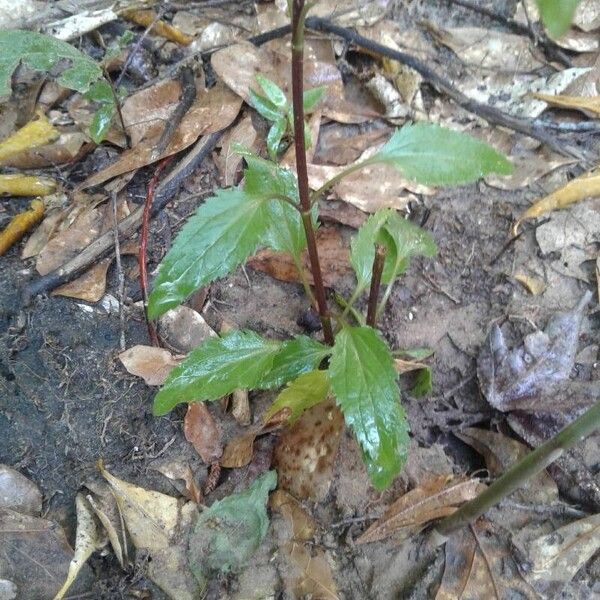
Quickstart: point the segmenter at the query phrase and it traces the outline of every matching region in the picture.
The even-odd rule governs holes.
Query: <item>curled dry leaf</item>
[[[180,462],[173,461],[168,463],[159,465],[154,468],[170,480],[180,493],[189,500],[197,504],[201,504],[204,500],[202,492],[197,484],[192,470],[189,465],[185,465]],[[178,484],[179,480],[184,482],[184,488]]]
[[[467,428],[455,433],[456,436],[471,446],[485,458],[487,468],[493,477],[498,477],[519,460],[531,452],[528,446],[503,434],[476,428]],[[558,490],[556,484],[551,478],[546,471],[542,471],[528,480],[525,484],[514,493],[522,501],[526,503],[536,503],[547,504],[558,500]]]
[[[40,200],[35,199],[31,202],[29,208],[13,217],[6,227],[0,233],[0,255],[4,254],[42,220],[44,213],[44,203]]]
[[[335,287],[347,277],[352,271],[349,261],[349,251],[337,229],[333,228],[322,227],[317,232],[316,236],[320,259],[324,285],[328,287]],[[291,256],[283,252],[276,252],[268,249],[260,251],[248,260],[247,265],[254,269],[267,273],[272,277],[281,281],[298,283],[302,281]],[[308,255],[305,250],[302,259],[302,263],[305,269],[309,283],[313,283],[310,272]]]
[[[221,430],[219,426],[212,416],[204,402],[195,402],[189,404],[184,421],[184,434],[187,441],[191,443],[202,459],[205,464],[210,465],[217,461],[223,453],[221,437]]]
[[[513,228],[513,235],[516,235],[523,221],[541,216],[549,212],[565,208],[576,202],[600,195],[600,170],[593,170],[572,180],[562,187],[541,199],[537,201],[520,216]]]
[[[390,506],[382,517],[375,523],[357,540],[358,544],[374,542],[393,536],[401,535],[401,539],[421,529],[430,521],[450,515],[457,510],[460,505],[476,497],[486,486],[476,479],[458,479],[453,481],[447,476],[438,476],[403,495]]]
[[[527,291],[533,295],[538,295],[543,293],[546,288],[544,281],[539,278],[530,276],[526,274],[522,273],[518,273],[513,276],[515,280],[519,282]]]
[[[167,350],[150,346],[136,345],[119,354],[119,359],[127,371],[131,374],[143,378],[147,385],[162,385],[166,379],[172,368],[179,364],[183,357],[178,357],[174,356]]]
[[[35,516],[41,514],[42,508],[42,495],[37,485],[36,485],[26,477],[17,471],[6,465],[0,463],[0,509],[8,509],[16,511],[20,513]]]
[[[288,491],[297,498],[319,501],[323,500],[331,487],[334,463],[344,425],[343,415],[332,399],[307,409],[292,426],[281,434],[274,452],[274,463],[277,467],[280,487]]]

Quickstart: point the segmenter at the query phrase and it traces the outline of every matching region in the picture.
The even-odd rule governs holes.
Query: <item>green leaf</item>
[[[536,0],[543,23],[552,38],[559,38],[567,32],[572,22],[575,12],[580,0]]]
[[[268,203],[262,198],[251,195],[237,188],[229,188],[218,192],[203,203],[182,229],[171,248],[161,262],[156,282],[149,299],[148,314],[150,318],[155,318],[182,303],[194,290],[232,271],[254,253],[269,224]]]
[[[321,101],[325,94],[327,90],[327,86],[319,86],[319,87],[310,89],[305,91],[303,95],[303,107],[305,112],[309,112]]]
[[[204,582],[211,573],[219,571],[223,573],[238,572],[246,565],[265,537],[268,529],[269,521],[266,508],[269,494],[277,485],[277,475],[275,471],[268,471],[253,482],[249,488],[241,492],[233,494],[215,502],[201,512],[190,535],[188,560],[191,570],[200,582]]]
[[[273,124],[268,133],[266,142],[270,158],[274,161],[276,160],[280,144],[287,128],[287,122],[285,118],[280,118]]]
[[[268,100],[283,113],[287,110],[288,104],[287,98],[284,91],[275,83],[267,78],[260,74],[256,74],[256,78],[257,82],[265,93]]]
[[[380,209],[365,221],[351,242],[350,262],[355,272],[357,279],[357,290],[361,291],[369,285],[371,280],[373,262],[375,255],[375,243],[381,230],[392,213],[393,209]]]
[[[245,157],[248,167],[244,173],[245,182],[243,190],[252,196],[260,197],[266,200],[277,198],[283,196],[294,202],[298,203],[298,192],[296,176],[292,171],[286,169],[271,161],[266,160],[257,156],[238,147],[234,149]]]
[[[314,406],[325,400],[329,391],[330,384],[326,371],[320,370],[316,370],[302,374],[288,385],[277,397],[267,411],[264,417],[264,421],[266,422],[279,411],[285,408],[289,408],[291,412],[287,423],[291,424],[295,422],[305,410]]]
[[[395,132],[385,145],[366,162],[371,163],[381,162],[392,165],[398,169],[407,177],[424,184],[437,185],[461,184],[474,181],[492,172],[504,175],[510,174],[513,168],[510,162],[502,155],[486,144],[462,133],[443,128],[437,125],[421,123],[404,126]]]
[[[249,91],[249,104],[256,109],[259,114],[268,120],[275,122],[280,119],[282,115],[275,105],[266,98],[258,94],[250,88]]]
[[[426,359],[434,354],[434,350],[430,348],[426,347],[415,347],[417,348],[401,349],[395,350],[393,353],[394,356],[403,357],[414,360],[420,361]]]
[[[103,105],[99,108],[95,112],[89,127],[90,136],[95,143],[98,144],[104,139],[110,128],[111,122],[116,110],[114,103]]]
[[[268,206],[270,225],[264,237],[262,238],[261,243],[270,248],[276,251],[289,253],[296,261],[300,260],[302,252],[306,246],[306,238],[300,213],[287,202],[279,200],[271,200]]]
[[[29,31],[15,30],[11,31],[0,31],[0,97],[11,93],[11,75],[21,62],[33,69],[46,72],[61,65],[64,60],[68,66],[62,73],[58,79],[59,84],[82,93],[86,93],[92,84],[103,77],[102,69],[96,62],[69,44],[53,37]]]
[[[279,343],[263,339],[254,332],[235,330],[219,338],[211,338],[190,353],[186,359],[171,371],[163,386],[154,399],[153,411],[154,415],[164,415],[180,403],[207,400],[215,400],[239,388],[248,389],[256,388],[261,379],[270,371],[275,357],[281,349]]]
[[[399,390],[396,382],[397,376],[389,348],[372,327],[345,327],[336,337],[328,372],[332,390],[343,413],[347,424],[351,427],[360,445],[371,481],[377,489],[382,490],[389,486],[404,464],[409,443],[408,426],[403,408],[401,407]]]
[[[261,380],[256,387],[262,389],[278,388],[302,374],[316,369],[323,359],[332,352],[330,348],[306,336],[298,336],[293,339],[283,342],[273,361],[271,369]]]
[[[112,89],[110,85],[107,81],[104,80],[98,81],[92,85],[88,91],[84,95],[88,99],[101,104],[114,104],[114,97]]]
[[[409,393],[413,397],[417,398],[425,396],[431,392],[433,387],[432,376],[432,370],[429,368],[424,368],[418,370],[415,376],[414,384]]]

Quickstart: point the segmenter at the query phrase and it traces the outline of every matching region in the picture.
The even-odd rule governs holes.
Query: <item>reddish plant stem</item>
[[[372,272],[370,291],[369,295],[366,322],[367,326],[375,327],[377,314],[377,302],[379,294],[382,276],[385,260],[386,250],[384,246],[377,244],[373,263]]]
[[[320,264],[314,229],[311,216],[311,207],[305,147],[303,93],[303,67],[305,0],[294,0],[292,8],[292,92],[294,123],[294,136],[299,197],[303,224],[307,241],[307,247],[314,284],[316,302],[323,329],[325,342],[330,345],[334,344],[334,339]]]
[[[148,237],[148,233],[150,217],[155,191],[159,181],[162,172],[170,162],[173,157],[168,157],[159,162],[152,178],[149,182],[145,199],[142,220],[138,261],[140,277],[140,282],[149,337],[153,346],[159,347],[160,345],[155,325],[147,316],[148,292],[147,260],[146,258]]]

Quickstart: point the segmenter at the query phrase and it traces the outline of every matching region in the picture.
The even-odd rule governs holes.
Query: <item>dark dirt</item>
[[[416,223],[429,214],[425,225],[440,246],[437,260],[415,260],[408,274],[396,285],[380,327],[393,348],[430,347],[436,351],[433,359],[434,391],[428,398],[403,398],[413,433],[413,454],[400,480],[382,496],[371,489],[354,442],[349,434],[344,435],[328,502],[309,507],[326,532],[318,540],[329,553],[339,589],[344,598],[427,598],[428,588],[440,580],[444,562],[440,551],[434,561],[420,550],[420,537],[398,548],[390,542],[355,546],[353,541],[366,525],[351,519],[377,514],[379,509],[426,473],[441,472],[469,473],[483,466],[480,457],[452,435],[453,428],[502,421],[481,396],[475,374],[475,358],[491,321],[508,317],[520,331],[531,331],[530,321],[542,326],[554,310],[573,306],[592,280],[592,264],[583,265],[589,272],[588,282],[555,272],[553,257],[539,255],[532,227],[500,256],[513,220],[537,195],[537,191],[506,192],[481,184],[441,192],[413,210]],[[118,315],[99,306],[54,296],[37,297],[29,308],[21,306],[20,289],[35,274],[32,264],[21,261],[18,246],[3,257],[0,279],[0,461],[18,469],[38,485],[44,496],[44,516],[62,523],[73,542],[75,527],[74,497],[80,486],[98,474],[96,463],[100,458],[120,478],[167,493],[175,493],[172,485],[153,468],[172,459],[191,466],[200,484],[206,480],[206,467],[182,435],[183,408],[157,419],[150,414],[154,390],[125,371],[117,359],[120,330]],[[295,322],[307,307],[300,286],[278,282],[258,272],[241,270],[212,286],[205,316],[212,325],[224,320],[279,340],[302,330]],[[272,529],[249,568],[237,578],[213,582],[209,597],[252,598],[283,598],[280,582],[285,565],[277,555],[277,538],[281,535],[282,517],[274,516]],[[142,564],[123,574],[111,552],[89,560],[95,578],[88,597],[100,600],[138,597],[147,589],[155,600],[166,597],[144,577]],[[411,2],[408,8],[397,8],[397,18],[406,22],[425,17],[489,27],[497,25],[458,9],[429,7],[429,3]],[[171,227],[194,209],[184,195],[208,191],[217,184],[210,161],[186,183],[185,189],[168,213]],[[511,275],[522,265],[547,275],[549,286],[544,294],[533,298]],[[145,325],[134,308],[127,310],[125,337],[128,346],[148,342]],[[212,498],[228,494],[251,474],[251,467],[223,475],[223,483]],[[600,569],[597,558],[573,585],[583,598],[593,597],[588,583]],[[154,225],[152,268],[168,241],[164,220]],[[225,440],[241,429],[216,404],[210,408],[224,424]],[[586,319],[582,330],[589,341],[598,339],[598,312]],[[257,420],[269,399],[266,395],[253,397],[253,415]],[[273,440],[265,437],[258,445],[268,459]],[[111,266],[108,293],[116,295],[115,276]],[[23,203],[10,200],[7,212],[15,213]],[[597,362],[587,370],[591,378],[598,378]],[[128,282],[130,295],[135,296],[136,282]],[[416,583],[423,568],[426,574],[420,584]],[[402,388],[411,387],[407,376]]]

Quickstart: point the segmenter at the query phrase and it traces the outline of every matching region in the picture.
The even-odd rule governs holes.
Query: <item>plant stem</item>
[[[306,14],[305,0],[294,0],[292,7],[292,90],[293,103],[295,147],[299,197],[303,224],[307,242],[307,246],[319,315],[322,323],[325,342],[333,346],[334,340],[330,317],[326,298],[315,235],[311,217],[311,204],[308,180],[304,130],[303,84],[304,21]]]
[[[368,307],[367,311],[366,324],[371,327],[375,327],[377,315],[377,303],[385,260],[386,250],[384,246],[377,244],[373,264],[370,290],[368,302]]]
[[[343,313],[340,315],[340,319],[343,319],[349,312],[357,323],[362,326],[366,325],[364,317],[360,312],[353,307],[351,303],[344,298],[339,293],[334,293],[334,298],[337,304],[343,309]]]
[[[447,535],[453,531],[471,522],[505,497],[523,485],[528,479],[544,469],[561,456],[564,452],[600,427],[600,401],[597,401],[592,407],[553,437],[516,463],[479,496],[464,505],[453,514],[445,518],[436,526],[436,530],[443,535]]]

